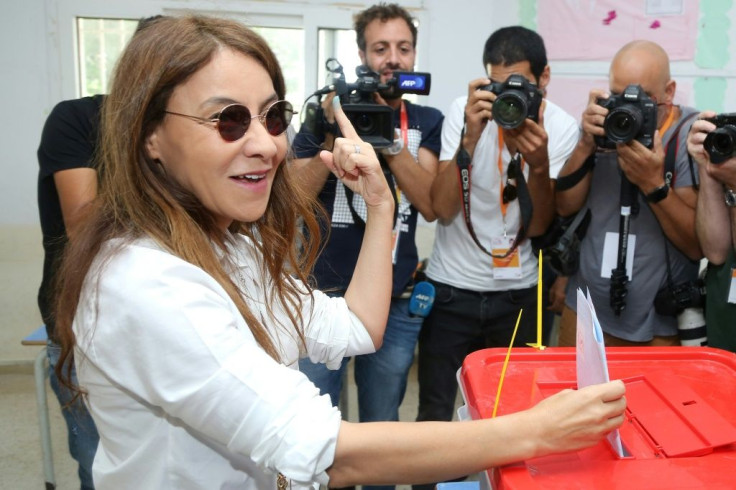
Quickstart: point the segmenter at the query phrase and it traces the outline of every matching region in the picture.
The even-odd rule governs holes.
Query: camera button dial
[[[736,207],[736,191],[734,191],[728,188],[724,188],[725,196],[725,204],[729,207]]]

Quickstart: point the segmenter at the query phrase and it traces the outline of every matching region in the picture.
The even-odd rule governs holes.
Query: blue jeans
[[[51,386],[59,401],[68,431],[68,443],[70,454],[78,462],[78,473],[81,483],[81,490],[94,489],[92,474],[92,466],[99,439],[95,424],[81,398],[78,398],[69,406],[74,394],[67,388],[61,385],[55,373],[55,367],[59,361],[60,351],[60,346],[52,341],[47,341],[47,351],[49,362],[49,378]],[[77,384],[76,370],[72,366],[71,377],[73,383]]]
[[[418,360],[419,404],[418,421],[449,421],[453,418],[457,388],[457,371],[468,354],[480,349],[492,347],[508,347],[510,342],[520,309],[524,310],[515,339],[514,346],[521,347],[536,341],[536,286],[524,289],[489,292],[477,292],[458,288],[431,280],[435,286],[436,294],[433,308],[426,319],[419,339]]]
[[[408,374],[413,361],[416,343],[424,318],[411,316],[408,311],[409,299],[392,299],[382,346],[376,353],[356,356],[355,361],[355,380],[358,390],[358,404],[359,418],[360,422],[381,421],[397,421],[399,408],[406,390]],[[329,370],[322,364],[316,364],[304,358],[300,363],[300,368],[319,389],[322,394],[329,394],[334,406],[338,406],[344,372],[348,359],[344,359],[339,370]],[[394,486],[363,486],[364,490],[391,489]]]

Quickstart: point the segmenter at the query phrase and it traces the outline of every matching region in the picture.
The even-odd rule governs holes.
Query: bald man
[[[556,204],[559,215],[568,216],[586,206],[592,211],[592,219],[581,245],[579,271],[569,280],[559,337],[559,345],[574,346],[576,338],[576,289],[589,290],[608,345],[680,345],[676,316],[657,313],[654,306],[656,293],[672,285],[679,285],[697,279],[698,261],[702,255],[695,232],[695,210],[697,198],[697,171],[688,160],[686,144],[688,131],[697,111],[692,108],[674,105],[676,82],[670,78],[669,59],[662,47],[648,41],[634,41],[621,48],[612,61],[609,73],[609,92],[597,90],[590,91],[588,104],[582,115],[582,134],[574,151],[558,177],[583,174],[582,166],[590,170],[570,189],[556,191]],[[631,84],[638,84],[657,105],[657,128],[650,148],[635,139],[627,143],[619,143],[614,150],[599,149],[593,136],[605,136],[603,124],[609,110],[598,103],[598,99],[621,93]],[[627,268],[628,283],[624,310],[617,315],[610,304],[611,271],[617,264],[620,217],[620,192],[623,174],[637,189],[637,202],[630,219],[628,258],[633,257],[633,265]],[[665,176],[665,150],[669,144],[674,145],[674,176]],[[591,156],[595,157],[593,167],[589,166]]]

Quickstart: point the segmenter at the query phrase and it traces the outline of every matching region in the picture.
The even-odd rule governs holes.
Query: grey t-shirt
[[[619,230],[621,173],[615,152],[597,152],[590,191],[586,205],[591,209],[592,218],[585,237],[581,243],[579,272],[570,278],[566,299],[566,304],[576,310],[576,291],[579,286],[585,292],[589,289],[603,331],[616,337],[631,341],[643,342],[651,340],[653,336],[671,336],[677,333],[676,317],[658,315],[654,310],[654,299],[658,291],[667,285],[667,266],[665,248],[667,246],[674,285],[697,278],[699,264],[690,260],[666,239],[660,225],[641,192],[637,194],[639,213],[630,219],[630,234],[635,236],[635,245],[633,251],[633,274],[627,288],[626,306],[620,316],[616,316],[610,305],[610,278],[601,275],[605,239],[607,233],[616,234],[614,250],[614,268],[618,241],[617,236]],[[690,168],[685,144],[692,119],[680,127],[673,183],[673,187],[692,186],[697,178],[697,168]],[[681,107],[681,116],[663,136],[663,145],[667,144],[680,121],[697,110],[687,107]],[[605,275],[610,276],[609,267]]]

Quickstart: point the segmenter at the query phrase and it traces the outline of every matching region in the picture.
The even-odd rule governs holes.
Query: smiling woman
[[[191,192],[210,213],[223,232],[235,221],[250,223],[256,221],[265,213],[274,177],[286,155],[287,144],[283,116],[279,116],[279,108],[285,109],[287,102],[277,102],[281,96],[276,93],[270,76],[258,60],[226,47],[217,51],[209,62],[182,84],[174,88],[165,111],[167,115],[187,115],[186,118],[165,118],[147,138],[146,147],[149,156],[163,168],[166,175]],[[260,121],[260,114],[265,113],[262,123],[251,124],[251,112]],[[192,119],[196,122],[215,121],[214,130],[210,125],[193,124]],[[247,74],[247,83],[243,83],[243,74]]]
[[[283,75],[272,51],[261,37],[236,22],[206,17],[164,17],[139,30],[121,56],[103,110],[99,195],[66,250],[58,277],[57,330],[63,348],[58,366],[73,357],[79,380],[78,393],[84,393],[101,438],[92,470],[96,489],[145,488],[168,489],[259,488],[266,489],[373,483],[418,483],[455,477],[508,461],[591,445],[622,421],[624,384],[616,383],[554,396],[528,412],[486,421],[427,424],[402,423],[352,424],[342,421],[339,413],[296,367],[303,356],[336,369],[347,356],[374,352],[381,344],[390,302],[394,200],[374,150],[359,138],[338,103],[333,106],[342,137],[335,139],[333,151],[320,153],[324,163],[347,187],[365,200],[367,211],[365,234],[357,264],[344,298],[332,298],[310,287],[309,276],[319,238],[314,202],[291,183],[285,128],[289,121]],[[301,222],[309,232],[300,237]]]
[[[93,470],[97,488],[181,488],[180,481],[202,482],[202,488],[218,488],[233,482],[273,487],[278,470],[299,482],[325,479],[340,417],[294,367],[301,354],[323,361],[374,350],[380,341],[388,307],[387,279],[377,280],[377,291],[352,304],[311,291],[307,281],[319,238],[312,200],[298,191],[290,181],[285,133],[294,110],[285,99],[284,77],[273,53],[259,35],[235,22],[203,17],[163,17],[140,30],[120,57],[103,109],[100,152],[102,183],[83,228],[70,244],[62,266],[57,322],[65,356],[74,356],[80,370],[78,378],[103,437]],[[352,149],[362,144],[341,114],[345,136],[332,154],[325,153],[325,163],[371,203],[375,238],[366,244],[365,270],[390,278],[390,259],[382,251],[389,246],[393,201],[376,157],[368,145],[357,159]],[[299,237],[299,219],[306,224],[310,236]],[[356,272],[356,282],[367,282],[366,273]],[[282,432],[291,443],[281,446]]]

